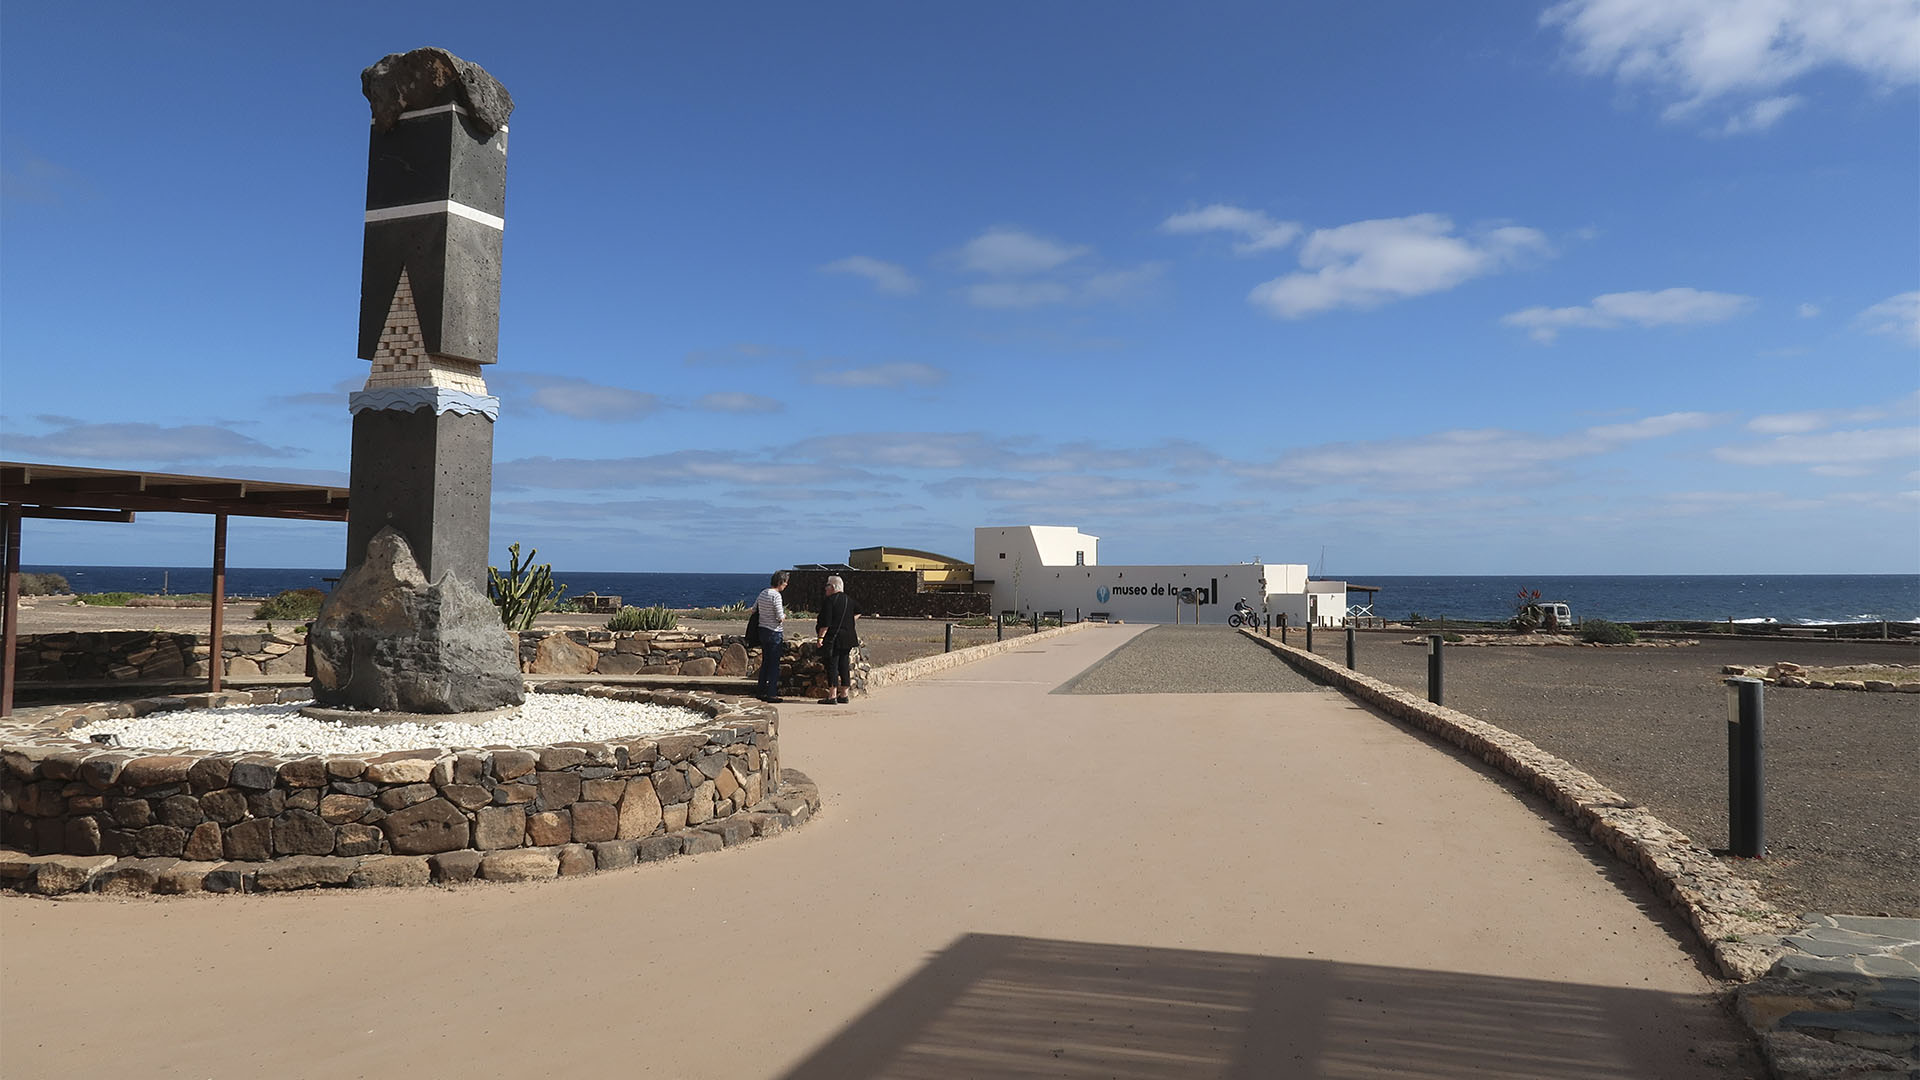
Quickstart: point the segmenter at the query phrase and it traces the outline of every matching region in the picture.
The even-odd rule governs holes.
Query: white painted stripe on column
[[[451,200],[443,200],[366,210],[365,222],[370,223],[429,215],[439,213],[447,213],[465,218],[498,230],[504,230],[504,219]]]
[[[404,120],[450,112],[457,112],[464,115],[468,114],[468,109],[455,102],[426,108],[406,111],[400,114],[398,119]]]
[[[400,114],[397,119],[405,120],[429,116],[451,111],[464,115],[471,115],[468,109],[456,102],[422,109],[406,111]],[[507,125],[499,125],[498,131],[508,131]]]

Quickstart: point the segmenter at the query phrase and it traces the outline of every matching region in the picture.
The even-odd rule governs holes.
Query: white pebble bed
[[[653,735],[700,726],[711,719],[705,714],[688,708],[562,694],[529,694],[520,708],[481,722],[404,723],[388,726],[354,725],[300,715],[299,710],[312,702],[159,712],[138,718],[104,720],[73,728],[71,736],[84,740],[97,733],[114,733],[120,746],[162,750],[256,751],[284,756],[376,753],[433,748],[476,748],[491,745],[538,746],[567,741],[597,741],[619,737]]]

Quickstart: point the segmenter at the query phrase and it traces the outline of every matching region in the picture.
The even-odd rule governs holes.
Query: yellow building
[[[931,591],[970,591],[973,580],[973,567],[971,563],[935,553],[913,549],[876,547],[849,550],[848,565],[857,570],[920,571],[922,586]]]

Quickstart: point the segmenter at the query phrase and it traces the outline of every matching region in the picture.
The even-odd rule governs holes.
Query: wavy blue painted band
[[[352,392],[349,397],[349,411],[354,414],[370,410],[416,411],[428,407],[436,416],[449,412],[461,415],[484,415],[490,420],[497,420],[500,402],[498,398],[439,387],[388,387]]]

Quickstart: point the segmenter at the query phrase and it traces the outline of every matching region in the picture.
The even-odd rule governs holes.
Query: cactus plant
[[[671,609],[658,605],[642,608],[630,606],[624,606],[613,616],[609,618],[606,624],[607,629],[614,631],[659,630],[669,630],[677,627],[678,614]]]
[[[489,595],[499,610],[506,628],[517,631],[531,629],[534,619],[544,612],[556,609],[568,586],[563,584],[556,587],[552,581],[550,564],[534,564],[537,549],[530,550],[523,562],[520,556],[520,544],[510,544],[510,563],[508,572],[503,575],[497,567],[489,566]]]

